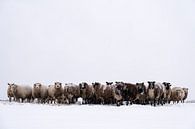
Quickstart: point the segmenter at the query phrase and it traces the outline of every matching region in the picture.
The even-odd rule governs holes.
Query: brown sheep
[[[74,96],[70,93],[70,89],[71,89],[69,85],[67,84],[65,84],[64,89],[64,103],[65,103],[69,104],[73,102],[71,101],[73,97]]]
[[[159,106],[159,104],[163,105],[164,103],[164,91],[163,93],[164,85],[161,83],[155,83],[156,97],[156,101]]]
[[[113,91],[114,89],[114,99],[117,106],[119,106],[123,104],[123,100],[122,96],[121,91],[114,87]]]
[[[15,98],[13,93],[12,90],[11,90],[14,85],[15,84],[12,84],[8,83],[7,94],[8,97],[10,102],[12,101],[12,97],[15,102]]]
[[[92,83],[92,85],[94,89],[94,104],[103,104],[103,87],[100,83],[96,82],[94,83]]]
[[[117,86],[112,83],[114,82],[106,82],[106,85],[103,92],[104,96],[104,102],[107,104],[116,104],[118,106],[122,105],[122,98],[121,91],[115,87]]]
[[[170,103],[171,95],[171,84],[169,83],[163,82],[164,87],[163,94],[164,103]]]
[[[171,102],[172,100],[174,104],[175,102],[179,103],[180,100],[182,103],[184,96],[185,98],[185,93],[183,89],[180,87],[173,87],[171,91]]]
[[[48,88],[48,100],[47,98],[48,103],[53,103],[54,101],[54,103],[58,102],[63,95],[64,94],[64,90],[62,86],[62,83],[58,82],[55,82],[54,85],[49,85]]]
[[[116,88],[121,91],[121,94],[123,98],[123,101],[126,101],[126,105],[132,104],[136,102],[135,101],[137,96],[137,88],[135,84],[120,82],[116,82]]]
[[[156,83],[155,81],[149,82],[151,81],[148,81],[149,87],[148,85],[147,92],[147,96],[148,102],[152,105],[156,106],[156,104],[161,104],[162,106],[163,102],[163,97],[162,99],[163,95],[163,87],[161,83]]]
[[[93,103],[94,99],[94,89],[92,85],[89,85],[85,82],[81,83],[79,85],[80,90],[80,94],[83,100],[83,103],[88,104]]]
[[[13,87],[11,87],[11,92],[15,95],[13,96],[17,99],[16,100],[20,102],[20,98],[22,103],[26,98],[29,103],[32,97],[32,88],[30,86],[22,85],[17,85],[15,83]]]
[[[104,104],[114,104],[114,93],[113,86],[109,83],[108,83],[104,86],[102,87],[104,87],[103,90],[103,98]]]
[[[140,104],[145,105],[147,100],[146,97],[147,99],[146,85],[145,87],[144,83],[136,83],[138,94],[137,92],[137,96],[136,99],[138,104]]]
[[[80,96],[80,90],[79,86],[71,83],[67,84],[65,84],[64,90],[64,94],[66,103],[70,104],[71,103],[75,103]]]
[[[37,99],[39,104],[39,102],[44,103],[45,103],[46,100],[48,96],[48,90],[47,86],[45,86],[40,83],[35,83],[33,87],[32,92],[33,99]]]

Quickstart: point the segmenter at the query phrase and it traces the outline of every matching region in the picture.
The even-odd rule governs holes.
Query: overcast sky
[[[171,82],[173,86],[190,87],[190,92],[189,99],[195,99],[195,1],[191,0],[164,0],[160,1],[154,0],[99,0],[95,1],[89,0],[32,0],[1,0],[0,3],[0,99],[6,99],[6,93],[7,83],[27,84],[31,85],[36,82],[40,82],[46,84],[51,84],[55,81],[76,83],[84,81],[90,82],[97,81],[103,82],[108,81],[124,81],[132,83],[153,80],[160,82],[166,81]]]

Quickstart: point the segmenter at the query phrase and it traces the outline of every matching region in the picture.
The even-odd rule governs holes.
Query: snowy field
[[[25,104],[10,102],[12,103],[0,101],[0,129],[97,129],[134,129],[195,129],[195,103],[175,104],[168,105],[156,107],[148,106],[150,105],[145,106],[137,105],[115,107],[117,106],[83,105],[51,105],[33,104],[23,103]]]

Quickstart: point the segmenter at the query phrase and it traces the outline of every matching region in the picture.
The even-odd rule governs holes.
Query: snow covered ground
[[[0,101],[0,129],[45,129],[43,128],[52,129],[131,129],[129,128],[136,129],[195,129],[195,104],[193,103],[178,104],[172,105],[174,104],[164,106],[154,107],[148,105],[146,106],[137,105],[116,107],[116,106],[87,105],[53,105],[31,104],[26,103],[24,104],[19,103],[11,102],[12,103]]]

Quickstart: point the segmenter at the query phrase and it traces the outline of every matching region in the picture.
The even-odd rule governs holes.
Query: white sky
[[[195,99],[195,56],[195,1],[191,0],[163,0],[159,1],[153,0],[99,0],[95,1],[89,0],[54,0],[47,0],[43,1],[37,0],[1,0],[0,3],[0,93],[0,99],[6,99],[6,93],[7,83],[29,84],[31,85],[36,82],[50,84],[56,81],[77,83],[84,81],[90,82],[97,81],[103,82],[120,80],[134,83],[142,81],[155,80],[160,82],[165,81],[171,82],[175,86],[190,87],[190,92],[189,99]]]

